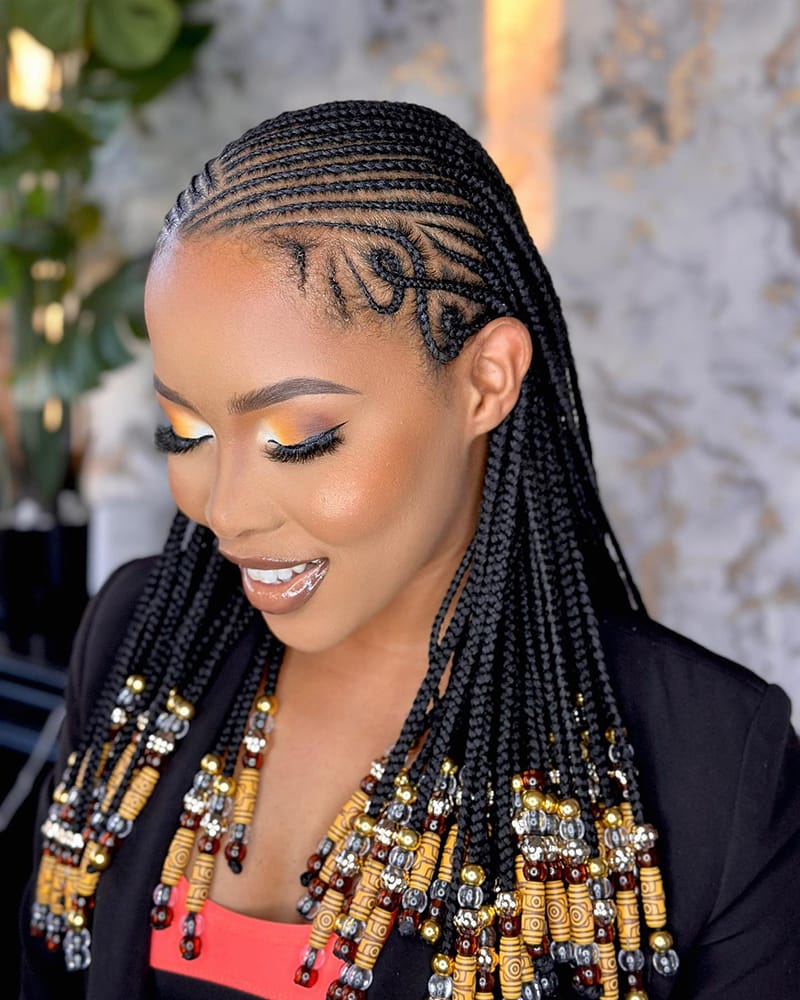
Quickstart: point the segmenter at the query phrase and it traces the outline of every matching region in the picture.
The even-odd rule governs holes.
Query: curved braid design
[[[600,605],[644,609],[603,508],[594,471],[589,435],[564,319],[552,282],[522,220],[514,195],[483,148],[454,123],[431,110],[404,104],[347,101],[291,112],[264,122],[231,143],[191,181],[167,216],[157,246],[218,235],[251,242],[283,258],[299,289],[323,290],[337,322],[347,323],[360,312],[410,319],[433,372],[456,357],[469,337],[494,316],[513,315],[527,325],[535,356],[515,409],[491,434],[477,529],[431,627],[428,670],[392,751],[369,785],[364,814],[380,822],[399,787],[408,782],[417,791],[406,822],[421,825],[455,760],[460,769],[458,829],[452,844],[452,879],[439,878],[436,898],[450,917],[465,904],[457,874],[479,864],[513,926],[513,895],[521,877],[511,813],[521,808],[521,789],[548,789],[547,810],[557,801],[577,802],[590,851],[606,853],[598,816],[611,828],[622,803],[631,829],[643,819],[633,759],[605,664],[597,625]],[[148,757],[123,758],[130,740],[158,746],[165,711],[177,711],[173,688],[200,705],[220,661],[254,614],[204,528],[196,528],[186,544],[186,523],[180,516],[122,644],[119,661],[61,788],[74,806],[67,826],[75,835],[83,828],[89,799],[102,797],[88,777],[97,773],[102,786],[118,761],[129,762],[106,811],[122,810],[127,790]],[[264,664],[254,664],[214,748],[229,778]],[[142,675],[147,688],[133,712],[108,736],[104,729],[118,691],[128,674]],[[540,995],[559,996],[546,948],[529,950]],[[269,690],[273,690],[281,645],[266,633],[259,654],[271,663]],[[451,954],[457,935],[454,922],[445,923],[439,951]],[[346,984],[354,988],[370,978],[355,958]],[[574,987],[587,996],[600,995],[588,971]],[[554,939],[556,962],[576,956]],[[541,832],[551,837],[553,817],[544,817]],[[594,969],[592,951],[577,967]]]

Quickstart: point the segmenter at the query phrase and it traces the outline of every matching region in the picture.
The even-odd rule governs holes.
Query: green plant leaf
[[[57,52],[66,51],[77,48],[82,44],[86,19],[86,0],[9,0],[8,25],[23,28],[36,38],[40,43]]]
[[[119,70],[135,70],[151,66],[163,59],[177,37],[181,23],[181,10],[174,0],[91,0],[89,12],[89,28],[91,45],[105,62]]]
[[[89,153],[97,141],[92,131],[91,124],[84,116],[60,111],[33,111],[4,104],[0,108],[0,178],[7,182],[16,178],[26,171],[54,170],[60,172],[74,170],[87,177],[90,167]]]

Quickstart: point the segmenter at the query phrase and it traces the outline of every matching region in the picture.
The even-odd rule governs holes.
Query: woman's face
[[[240,565],[245,593],[276,635],[290,647],[311,652],[328,649],[358,632],[392,641],[423,627],[422,634],[409,639],[423,640],[477,522],[486,441],[469,433],[458,358],[438,380],[425,371],[412,336],[364,307],[348,324],[335,318],[311,278],[302,292],[274,254],[257,255],[229,238],[211,237],[170,242],[153,263],[146,290],[147,322],[153,350],[156,388],[171,429],[160,432],[161,444],[169,454],[169,480],[177,505],[186,515],[215,532],[222,554]]]

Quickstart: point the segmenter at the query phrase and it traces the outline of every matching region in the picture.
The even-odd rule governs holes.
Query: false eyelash
[[[327,453],[333,453],[344,441],[338,432],[344,424],[340,424],[316,435],[296,445],[286,446],[272,441],[264,450],[267,457],[272,460],[284,462],[306,462]]]
[[[169,454],[182,454],[190,451],[207,439],[208,435],[197,438],[187,438],[177,435],[170,425],[157,426],[154,436],[154,444],[158,451]]]

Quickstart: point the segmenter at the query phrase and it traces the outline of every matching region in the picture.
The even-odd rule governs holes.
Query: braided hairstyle
[[[408,775],[418,790],[415,813],[423,812],[449,757],[460,764],[461,812],[452,865],[456,873],[467,860],[483,867],[496,891],[512,891],[516,883],[512,777],[530,768],[543,775],[554,796],[577,799],[582,816],[596,815],[597,803],[628,803],[636,824],[644,823],[633,761],[604,660],[598,625],[599,607],[644,609],[600,500],[585,415],[560,304],[545,266],[523,222],[515,197],[482,146],[446,117],[426,108],[400,103],[357,101],[327,104],[281,115],[250,129],[204,166],[178,198],[165,220],[155,253],[177,240],[225,234],[283,253],[298,285],[322,287],[334,313],[346,324],[359,310],[408,320],[431,372],[442,371],[474,333],[494,317],[515,316],[527,327],[534,345],[533,360],[513,411],[490,434],[478,526],[431,627],[428,670],[367,807],[374,816],[390,798],[412,748],[420,745]],[[189,684],[188,699],[200,703],[218,665],[254,614],[207,531],[179,517],[125,637],[115,670],[87,728],[73,767],[90,747],[89,774],[97,768],[109,706],[126,675],[145,677],[152,697],[148,718],[154,720],[174,689]],[[235,748],[256,683],[252,677],[219,737],[217,751],[224,756]],[[267,633],[252,671],[280,658],[280,644]],[[601,848],[595,828],[587,822],[586,839],[593,853]],[[445,929],[442,952],[453,946],[453,928]],[[112,744],[112,757],[126,744],[125,734]],[[448,664],[452,670],[443,694],[438,693]],[[446,905],[456,907],[454,878]],[[78,802],[76,827],[88,804]]]

